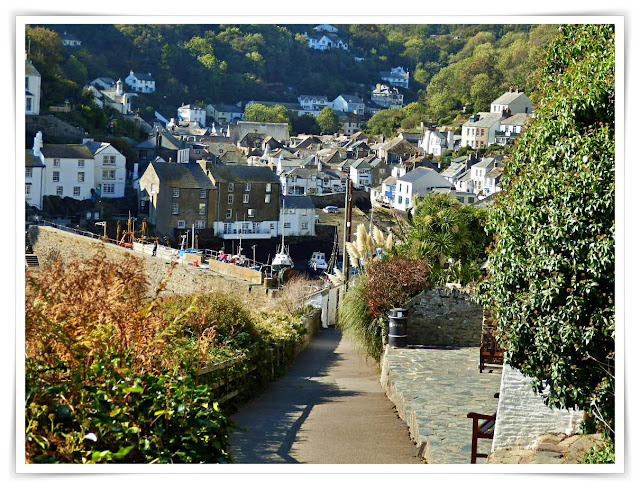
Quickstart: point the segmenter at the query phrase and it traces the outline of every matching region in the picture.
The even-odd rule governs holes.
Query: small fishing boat
[[[314,252],[311,257],[308,263],[309,268],[313,270],[322,272],[328,269],[328,265],[325,258],[325,253],[319,252]]]

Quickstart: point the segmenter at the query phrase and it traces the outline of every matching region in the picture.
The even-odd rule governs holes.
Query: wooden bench
[[[487,458],[489,454],[482,453],[478,453],[478,439],[493,439],[496,418],[496,414],[488,415],[471,412],[466,417],[473,420],[472,435],[471,460],[471,464],[476,464],[477,458]],[[494,394],[494,398],[499,398],[499,393]]]
[[[480,348],[479,371],[481,374],[487,364],[502,365],[504,358],[504,352],[493,335],[489,333],[483,333],[482,336]]]

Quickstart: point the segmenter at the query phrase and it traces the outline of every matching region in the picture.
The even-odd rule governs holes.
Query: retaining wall
[[[472,302],[469,295],[455,290],[444,290],[430,290],[424,291],[412,299],[404,306],[408,308],[407,331],[407,343],[411,345],[472,347],[480,345],[483,316],[482,308]]]

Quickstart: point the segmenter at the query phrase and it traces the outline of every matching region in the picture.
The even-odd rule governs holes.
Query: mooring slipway
[[[417,456],[418,449],[410,439],[407,424],[397,416],[394,406],[381,388],[378,367],[373,361],[368,361],[337,329],[329,328],[320,330],[308,348],[301,353],[285,375],[270,385],[267,390],[233,416],[233,421],[243,428],[232,434],[230,444],[235,463],[252,464],[274,463],[349,464],[420,464],[423,460]]]

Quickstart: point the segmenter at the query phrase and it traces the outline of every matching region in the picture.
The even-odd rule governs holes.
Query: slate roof
[[[200,165],[196,163],[178,163],[154,161],[150,165],[153,169],[161,182],[169,186],[178,188],[207,189],[211,189],[215,188],[213,182],[208,178]]]
[[[153,77],[148,73],[139,73],[135,72],[134,71],[133,76],[139,80],[144,81],[154,81]]]
[[[33,65],[31,61],[26,61],[25,71],[25,75],[28,76],[36,76],[40,77],[41,75]]]
[[[337,98],[341,97],[348,103],[364,103],[364,102],[361,98],[354,95],[342,94],[340,94]]]
[[[283,206],[289,209],[315,209],[316,207],[311,197],[307,196],[296,196],[285,195],[283,198]]]
[[[45,165],[41,162],[39,158],[35,157],[30,150],[26,150],[25,153],[25,167],[45,167]]]
[[[426,188],[430,187],[437,188],[451,188],[451,183],[434,170],[422,167],[419,167],[398,178],[398,181],[412,183],[415,189],[416,185]]]
[[[473,167],[480,168],[486,168],[492,165],[496,165],[498,163],[497,162],[496,158],[490,157],[485,157],[479,162],[474,164]]]
[[[465,127],[484,127],[482,128],[490,127],[501,120],[503,117],[501,113],[480,112],[476,115],[480,115],[480,119],[478,121],[472,122],[469,120],[462,125]]]
[[[502,175],[504,170],[500,167],[496,167],[491,170],[485,175],[485,178],[495,178],[499,179]]]
[[[279,183],[280,181],[274,172],[267,167],[259,166],[238,165],[236,166],[219,166],[211,167],[210,170],[214,178],[229,182],[245,182],[268,183]]]
[[[522,92],[506,92],[497,99],[492,102],[492,104],[496,104],[507,105],[522,96],[527,96]]]
[[[86,144],[44,144],[41,150],[42,154],[47,158],[55,158],[84,159],[92,159],[95,157]]]
[[[501,125],[511,125],[522,126],[531,118],[531,114],[521,113],[517,113],[501,121]]]

